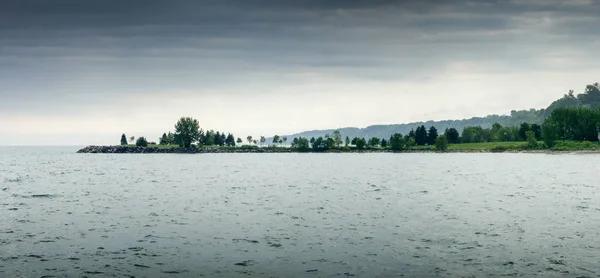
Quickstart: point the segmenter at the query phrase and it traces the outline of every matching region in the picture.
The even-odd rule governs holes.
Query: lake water
[[[272,154],[131,155],[75,154],[76,148],[0,148],[0,277],[270,277],[490,277],[505,276],[528,277],[600,277],[600,184],[599,179],[600,155],[560,154]]]

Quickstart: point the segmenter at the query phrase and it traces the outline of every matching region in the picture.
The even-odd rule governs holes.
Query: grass
[[[492,150],[496,149],[498,150],[502,149],[509,150],[514,150],[525,149],[527,144],[526,142],[485,142],[481,143],[475,143],[453,144],[449,144],[448,150]]]
[[[598,142],[582,141],[560,141],[556,143],[556,145],[551,148],[552,150],[561,151],[574,151],[595,150],[600,150],[600,143]]]

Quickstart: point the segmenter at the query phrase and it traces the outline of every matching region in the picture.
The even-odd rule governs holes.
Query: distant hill
[[[355,138],[353,137],[366,138],[376,137],[381,138],[388,138],[395,133],[408,134],[411,129],[415,129],[419,126],[424,125],[427,129],[431,126],[435,126],[441,134],[447,128],[455,128],[461,132],[466,126],[480,126],[484,128],[490,128],[494,123],[498,123],[504,126],[517,126],[524,122],[541,124],[548,115],[555,109],[559,107],[583,107],[596,108],[600,106],[600,85],[596,83],[592,85],[587,85],[584,93],[575,96],[572,90],[561,98],[555,101],[545,109],[535,109],[516,111],[513,110],[509,115],[490,115],[483,117],[474,117],[469,119],[417,122],[401,124],[385,125],[374,125],[364,128],[348,127],[339,129],[343,137]],[[301,137],[309,138],[313,137],[317,138],[332,133],[335,129],[327,129],[325,130],[312,130],[289,135],[282,135],[288,138],[288,145],[294,138]],[[272,143],[272,137],[267,139],[267,143]]]

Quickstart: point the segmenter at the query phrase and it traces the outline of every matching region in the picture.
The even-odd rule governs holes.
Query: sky
[[[597,51],[600,47],[600,0],[497,0],[473,1],[313,0],[294,1],[258,0],[1,0],[0,5],[0,145],[65,145],[118,144],[121,134],[157,140],[163,132],[171,131],[178,118],[185,116],[197,118],[202,128],[230,132],[239,137],[295,133],[307,130],[403,123],[430,120],[460,119],[491,114],[507,114],[514,110],[545,107],[571,89],[581,93],[586,85],[600,81],[600,65]]]

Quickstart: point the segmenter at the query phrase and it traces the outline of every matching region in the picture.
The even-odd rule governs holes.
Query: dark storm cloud
[[[254,81],[259,77],[264,84],[284,79],[276,74],[311,71],[354,79],[408,79],[416,76],[421,78],[442,68],[448,62],[469,60],[489,63],[497,68],[509,67],[518,60],[521,70],[536,66],[529,63],[541,49],[571,44],[575,41],[594,41],[598,39],[600,1],[518,1],[464,1],[320,0],[287,1],[279,0],[181,0],[177,1],[141,0],[2,0],[0,4],[0,55],[1,109],[18,109],[37,105],[36,113],[48,112],[47,103],[77,103],[91,100],[108,101],[102,96],[117,96],[126,92],[159,91],[163,90],[226,87]],[[597,45],[579,45],[577,50],[585,54]],[[523,43],[524,47],[507,47],[508,43]],[[552,28],[535,31],[550,23]],[[69,111],[60,106],[56,110]]]

